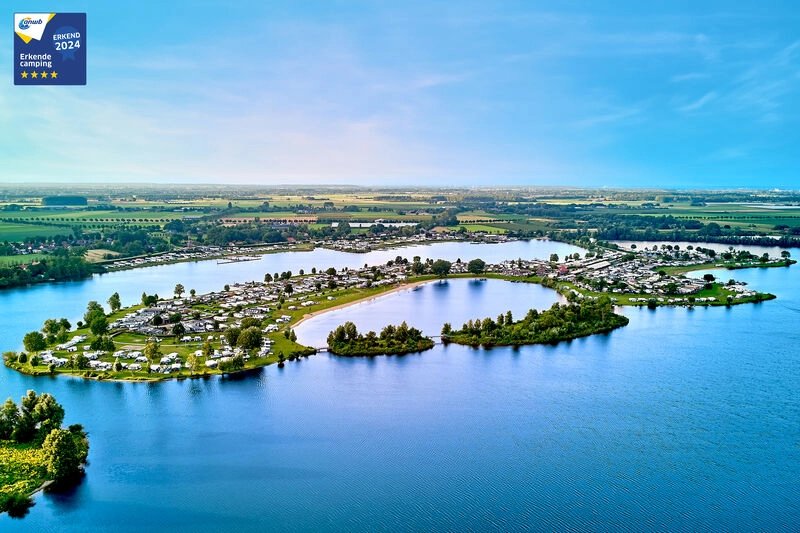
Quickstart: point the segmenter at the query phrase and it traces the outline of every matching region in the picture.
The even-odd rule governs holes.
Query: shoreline
[[[373,301],[388,295],[408,289],[413,289],[426,284],[440,281],[435,279],[428,279],[404,284],[395,287],[370,297],[341,304],[303,315],[298,321],[291,325],[293,330],[306,321],[330,312]]]

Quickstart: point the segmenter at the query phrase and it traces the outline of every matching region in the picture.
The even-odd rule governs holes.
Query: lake
[[[27,388],[51,392],[66,407],[68,423],[83,422],[91,436],[90,465],[83,483],[68,495],[39,495],[29,515],[20,521],[0,516],[2,531],[265,531],[538,531],[571,530],[756,531],[797,530],[800,518],[797,478],[800,474],[800,356],[794,348],[800,344],[800,268],[740,270],[733,274],[754,288],[778,294],[778,300],[729,308],[625,308],[630,324],[611,333],[554,345],[484,350],[452,345],[401,357],[343,358],[322,354],[278,368],[273,365],[237,379],[215,378],[153,384],[99,383],[73,378],[32,378],[2,369],[2,390],[18,400]],[[496,315],[510,308],[517,317],[528,307],[548,308],[559,296],[541,287],[497,281],[448,280],[388,296],[309,320],[297,329],[301,341],[324,337],[333,325],[352,319],[362,331],[405,320],[429,334],[437,334],[442,322]],[[489,247],[462,245],[481,252],[460,258],[488,257]],[[164,280],[165,293],[178,281],[191,288],[185,279]]]

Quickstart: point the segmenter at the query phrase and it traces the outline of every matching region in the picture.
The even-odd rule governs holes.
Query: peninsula
[[[33,375],[69,374],[102,380],[159,380],[233,373],[314,354],[319,348],[341,355],[401,353],[429,348],[433,344],[420,335],[411,343],[407,334],[415,328],[392,327],[394,330],[383,335],[363,336],[343,328],[344,343],[335,330],[325,346],[302,346],[294,333],[294,327],[306,318],[421,283],[450,277],[490,277],[512,282],[538,283],[560,292],[571,304],[540,313],[533,311],[522,321],[482,319],[479,326],[466,324],[459,331],[448,331],[442,339],[466,344],[492,345],[553,342],[606,331],[622,326],[626,319],[612,312],[612,306],[728,306],[774,299],[774,295],[760,293],[732,279],[722,283],[710,272],[701,277],[688,277],[684,274],[696,268],[788,267],[794,261],[753,255],[747,252],[726,253],[718,257],[701,247],[680,250],[655,248],[652,251],[595,246],[582,257],[576,254],[561,258],[554,254],[547,259],[508,260],[498,264],[487,264],[478,258],[466,262],[396,257],[382,265],[266,274],[263,281],[225,285],[222,291],[199,295],[177,283],[171,299],[143,293],[140,304],[122,309],[118,294],[109,296],[110,313],[98,302],[90,302],[75,330],[68,320],[54,318],[46,320],[40,331],[29,331],[24,337],[25,352],[5,352],[4,361],[8,367]],[[403,332],[400,338],[393,337],[398,328]]]

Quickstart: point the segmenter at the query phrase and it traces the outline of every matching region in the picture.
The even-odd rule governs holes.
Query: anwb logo
[[[34,20],[29,17],[27,17],[20,20],[19,24],[19,28],[22,30],[26,30],[32,25],[38,24],[42,24],[42,19]]]

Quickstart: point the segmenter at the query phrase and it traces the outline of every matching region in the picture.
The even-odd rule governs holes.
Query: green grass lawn
[[[462,224],[458,227],[464,227],[467,231],[474,232],[483,232],[491,234],[504,234],[508,232],[508,230],[504,228],[497,227],[493,225],[477,224]]]
[[[0,241],[19,242],[23,242],[26,238],[30,238],[39,236],[46,237],[51,237],[57,235],[72,235],[71,228],[63,227],[44,226],[29,224],[22,224],[7,222],[0,222]]]
[[[28,254],[24,255],[0,256],[0,267],[5,267],[23,264],[28,264],[35,261],[38,261],[48,256],[44,254]]]

